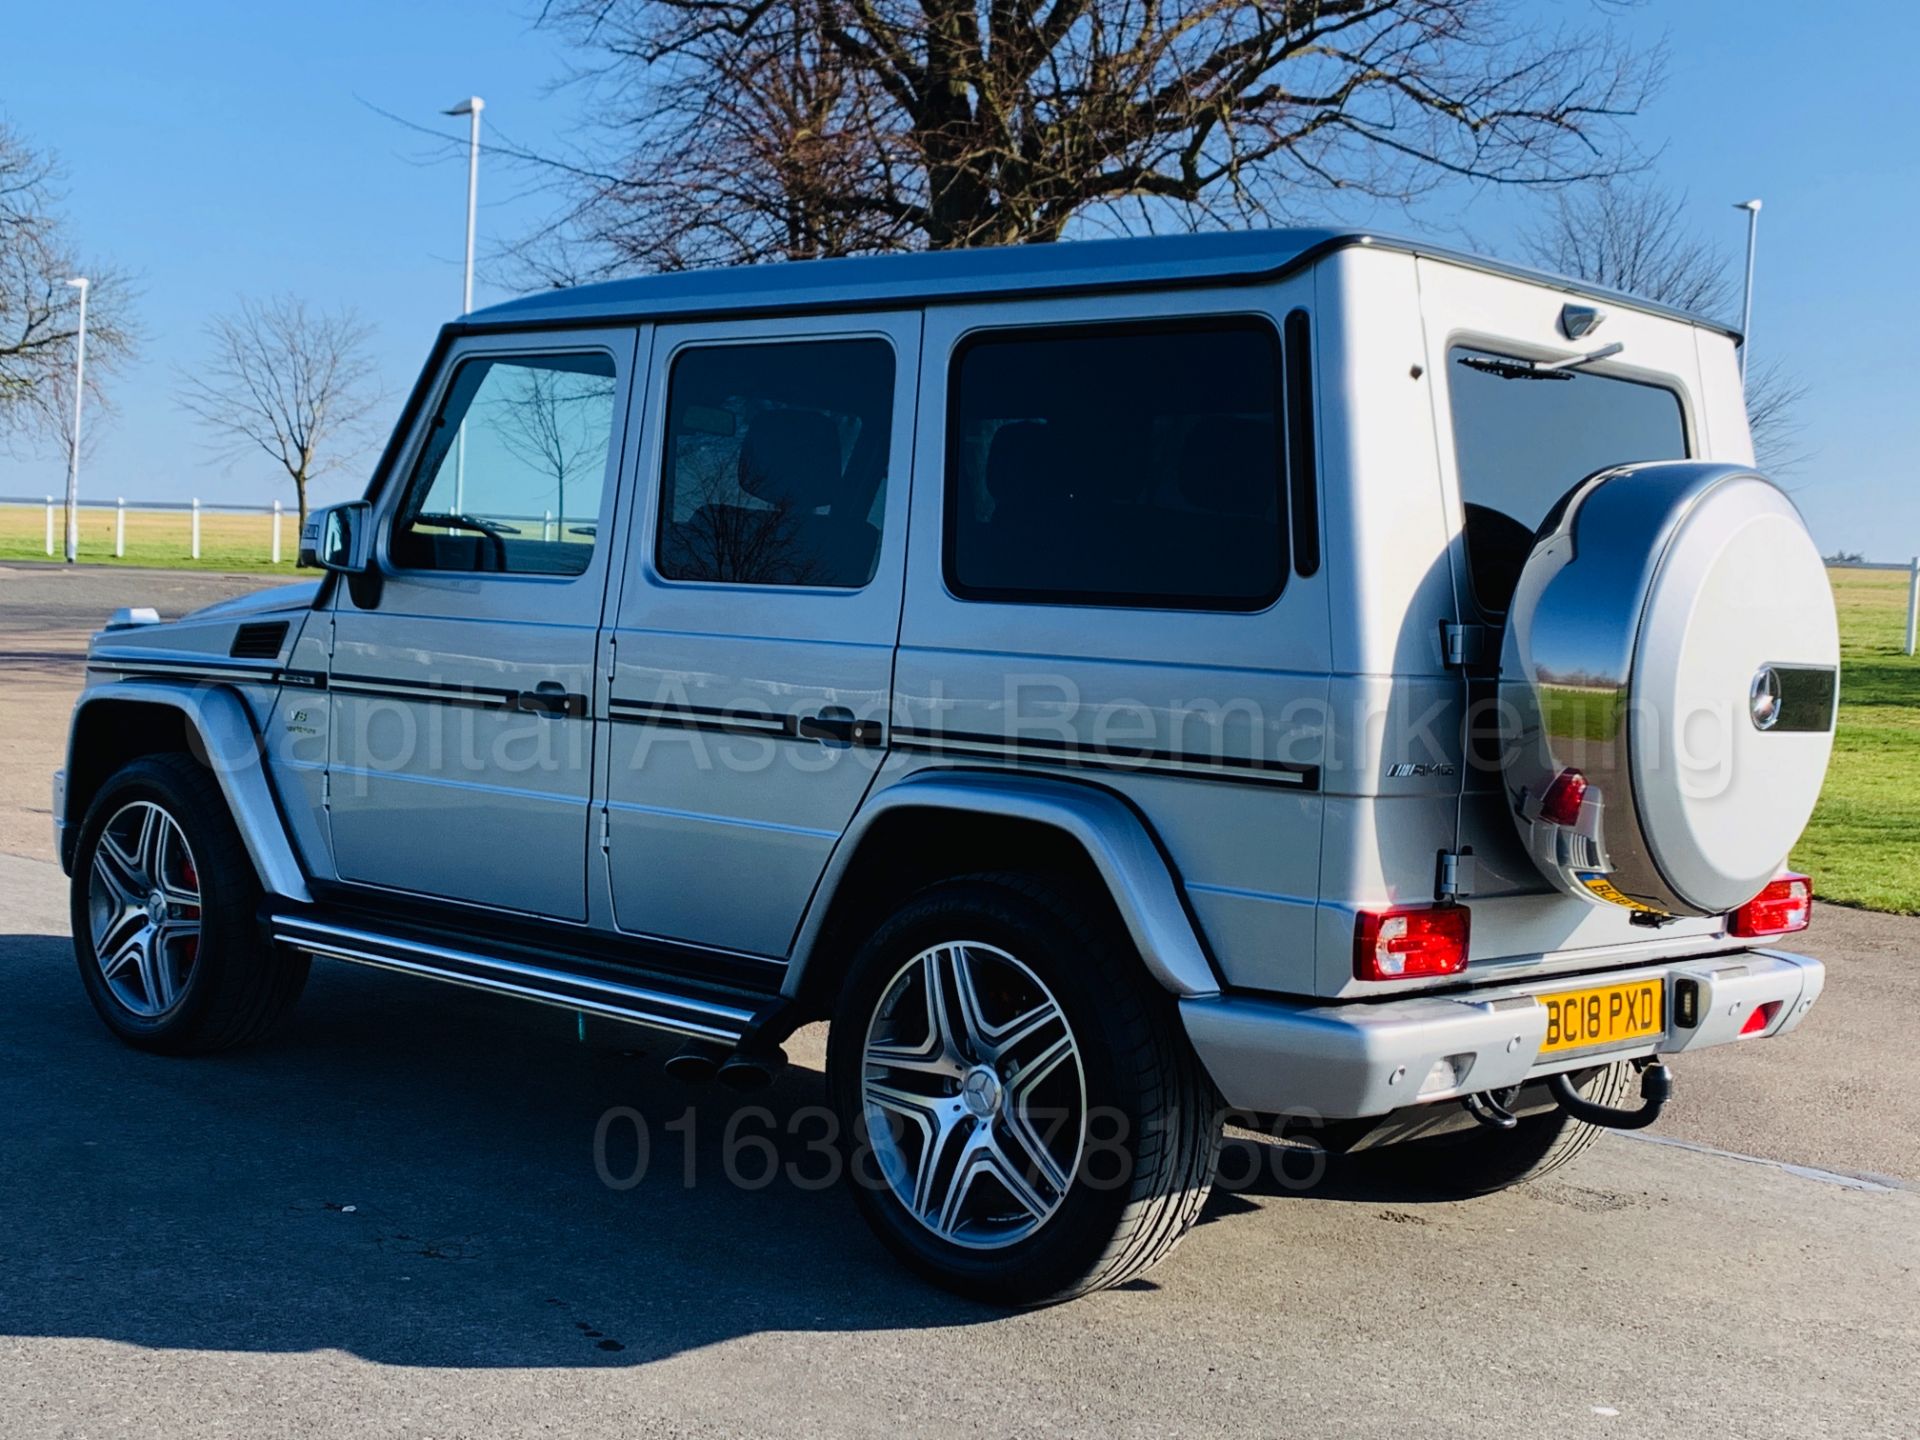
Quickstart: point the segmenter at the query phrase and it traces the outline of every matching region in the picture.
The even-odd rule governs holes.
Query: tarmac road
[[[376,973],[319,965],[294,1023],[266,1048],[214,1059],[170,1062],[120,1048],[95,1021],[72,970],[62,876],[45,857],[44,774],[56,759],[85,630],[114,604],[143,602],[136,575],[55,579],[24,567],[0,572],[0,753],[0,1066],[0,1436],[781,1434],[1880,1435],[1920,1434],[1920,1111],[1904,1029],[1920,1004],[1920,923],[1823,909],[1808,946],[1831,964],[1829,992],[1797,1035],[1684,1060],[1678,1100],[1651,1140],[1613,1136],[1547,1183],[1465,1204],[1379,1191],[1336,1169],[1307,1187],[1304,1159],[1240,1137],[1203,1224],[1173,1258],[1136,1286],[1042,1312],[1005,1315],[929,1291],[893,1267],[840,1193],[818,1184],[819,1033],[800,1036],[795,1065],[759,1096],[677,1086],[658,1070],[670,1042],[596,1023],[580,1040],[571,1016]],[[735,1181],[725,1175],[729,1122],[740,1137],[775,1136],[776,1178],[758,1186],[769,1155],[738,1143]],[[645,1175],[635,1179],[637,1119],[650,1139]]]

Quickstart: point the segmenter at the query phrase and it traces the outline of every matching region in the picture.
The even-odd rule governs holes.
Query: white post
[[[1748,372],[1748,359],[1751,348],[1751,323],[1758,216],[1763,202],[1756,198],[1736,204],[1735,208],[1745,210],[1748,216],[1748,226],[1742,318],[1742,337],[1739,352],[1741,380],[1744,394]]]
[[[70,564],[77,560],[78,522],[78,486],[82,428],[82,403],[84,392],[84,354],[86,334],[86,319],[89,282],[84,276],[68,280],[67,285],[79,291],[79,305],[75,360],[73,422],[66,500],[65,560]]]
[[[191,522],[191,537],[190,558],[197,561],[201,558],[201,501],[195,497],[192,501]]]
[[[473,96],[442,113],[449,115],[467,115],[470,120],[469,158],[462,315],[470,313],[472,309],[475,239],[476,231],[478,167],[480,144],[481,115],[486,102],[480,97]],[[453,512],[464,516],[464,418],[456,437],[456,469]]]
[[[463,314],[472,312],[472,299],[477,198],[478,164],[480,144],[481,115],[485,102],[478,96],[468,99],[467,108],[470,119],[469,174],[467,206],[465,259],[463,282]]]
[[[553,514],[550,508],[544,511],[543,518],[542,538],[543,542],[553,539]]]
[[[1905,654],[1910,657],[1916,654],[1916,633],[1920,628],[1920,556],[1915,556],[1911,561],[1909,595],[1905,647]]]
[[[46,500],[45,552],[48,557],[52,557],[55,553],[54,538],[54,501],[52,495],[47,495]]]
[[[125,558],[125,497],[118,497],[116,503],[115,544],[115,558]]]
[[[282,504],[278,498],[272,502],[272,534],[271,563],[277,565],[281,563],[282,557],[281,530]]]

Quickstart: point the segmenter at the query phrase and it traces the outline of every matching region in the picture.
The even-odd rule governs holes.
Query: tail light
[[[1728,928],[1731,935],[1743,938],[1754,938],[1803,931],[1809,926],[1813,894],[1810,878],[1800,874],[1785,874],[1774,879],[1757,895],[1729,915]]]
[[[1571,829],[1577,824],[1589,783],[1583,773],[1574,769],[1563,769],[1551,782],[1542,797],[1540,811],[1543,818],[1560,826]]]
[[[1467,965],[1470,924],[1468,907],[1457,905],[1361,912],[1356,918],[1354,949],[1354,975],[1361,981],[1381,981],[1456,974]]]

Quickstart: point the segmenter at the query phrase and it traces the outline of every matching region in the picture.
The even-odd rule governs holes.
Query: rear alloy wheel
[[[81,826],[74,857],[70,905],[76,958],[85,989],[102,1019],[119,1038],[136,1047],[172,1054],[200,1053],[251,1043],[269,1033],[296,1001],[308,977],[308,958],[271,946],[260,934],[257,915],[263,892],[216,779],[205,767],[184,754],[143,756],[103,783]]]
[[[864,1121],[880,1171],[898,1202],[935,1236],[955,1245],[986,1250],[1010,1245],[1034,1233],[1054,1215],[1066,1194],[1087,1130],[1086,1079],[1077,1044],[1057,1000],[1029,967],[994,945],[963,941],[931,947],[908,960],[885,989],[867,1032],[861,1088]]]
[[[858,1205],[880,1238],[908,1265],[948,1289],[999,1304],[1049,1303],[1130,1280],[1171,1252],[1197,1218],[1212,1183],[1220,1132],[1220,1101],[1179,1026],[1176,1010],[1123,940],[1089,921],[1086,899],[1039,877],[998,873],[943,882],[912,896],[860,950],[843,989],[829,1039],[828,1078],[853,1153],[849,1173]]]

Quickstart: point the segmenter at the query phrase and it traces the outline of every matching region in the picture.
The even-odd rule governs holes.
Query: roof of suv
[[[1358,231],[1302,228],[1161,236],[970,249],[689,270],[632,277],[532,294],[475,312],[462,323],[489,328],[588,323],[599,320],[843,311],[1042,294],[1245,283],[1278,277],[1347,245],[1365,245],[1448,260],[1737,334],[1719,321],[1583,282],[1421,242]]]

